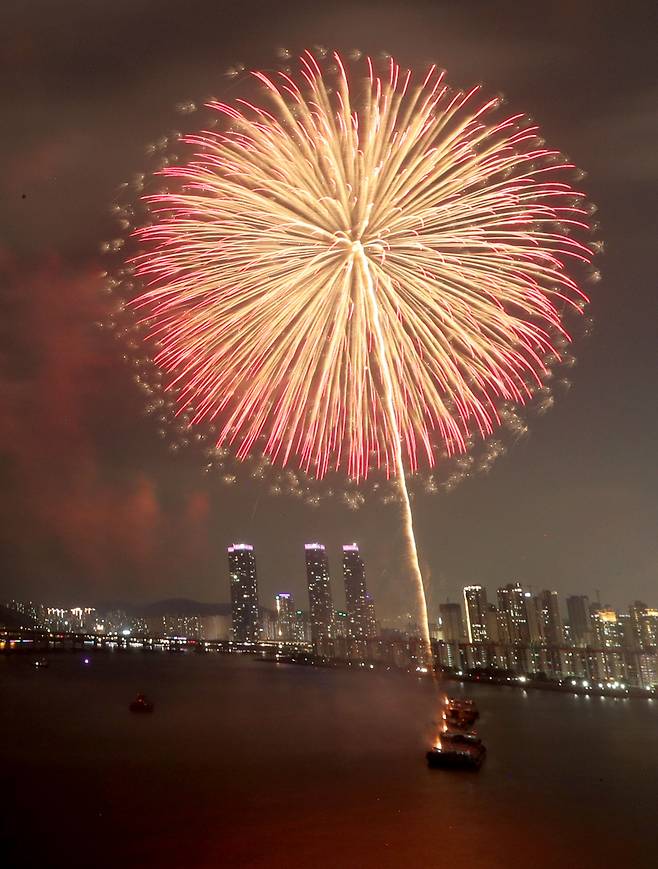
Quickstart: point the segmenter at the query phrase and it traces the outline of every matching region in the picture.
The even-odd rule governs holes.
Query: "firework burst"
[[[325,70],[311,53],[302,55],[297,75],[253,73],[267,94],[266,108],[246,99],[209,106],[227,121],[223,129],[185,137],[190,159],[160,171],[170,184],[166,192],[148,197],[154,222],[136,231],[144,250],[135,258],[136,272],[147,285],[134,301],[148,322],[149,339],[157,344],[156,365],[165,370],[192,425],[211,420],[217,427],[217,446],[229,445],[241,459],[264,437],[264,452],[279,464],[295,463],[319,478],[332,469],[363,479],[374,465],[399,474],[398,449],[408,471],[434,466],[441,452],[465,453],[470,435],[489,436],[500,423],[500,403],[525,403],[542,384],[551,357],[560,357],[555,336],[567,336],[562,322],[565,307],[585,299],[568,265],[591,260],[591,250],[576,236],[588,227],[582,197],[563,178],[572,165],[540,144],[537,128],[518,115],[498,118],[498,99],[481,99],[479,88],[457,93],[445,86],[443,74],[432,67],[418,83],[390,58],[386,75],[377,75],[370,60],[350,76],[337,53]]]

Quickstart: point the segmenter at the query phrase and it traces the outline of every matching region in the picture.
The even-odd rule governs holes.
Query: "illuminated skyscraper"
[[[305,553],[307,580],[309,596],[312,641],[316,647],[321,647],[333,638],[333,611],[328,560],[326,554],[324,545],[317,543],[310,543],[305,545]]]
[[[286,592],[276,594],[275,599],[277,619],[277,639],[283,642],[291,642],[294,638],[294,624],[295,616],[294,601],[292,595]]]
[[[658,645],[658,609],[649,607],[641,601],[635,601],[629,608],[633,647],[639,649],[655,649]]]
[[[658,608],[654,607],[646,607],[642,617],[642,640],[645,648],[658,649]]]
[[[343,545],[343,575],[344,579],[346,604],[349,620],[350,636],[357,639],[366,639],[370,634],[369,626],[368,597],[366,588],[365,567],[356,544]]]
[[[237,642],[256,642],[260,639],[259,609],[255,555],[252,546],[248,544],[238,543],[228,546],[228,555],[232,616],[232,628],[233,640]]]
[[[502,616],[501,622],[504,632],[504,641],[509,644],[528,644],[530,640],[530,634],[526,604],[526,593],[529,597],[518,582],[508,584],[497,591],[499,610]]]
[[[468,586],[463,589],[469,643],[485,642],[489,639],[486,626],[487,620],[488,604],[486,591],[482,586],[476,585]]]
[[[624,643],[623,623],[620,620],[616,611],[608,607],[605,607],[598,610],[592,617],[592,622],[596,646],[601,649],[612,649],[622,647]]]

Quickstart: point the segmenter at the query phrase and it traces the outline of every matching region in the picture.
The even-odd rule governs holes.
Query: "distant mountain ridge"
[[[232,612],[230,603],[224,602],[217,602],[205,603],[186,598],[172,598],[155,601],[145,604],[136,604],[118,601],[102,602],[97,604],[98,612],[107,612],[113,610],[122,610],[132,617],[156,617],[168,615],[190,616],[197,615],[228,615]]]
[[[173,615],[187,616],[202,615],[206,616],[217,615],[231,615],[231,603],[203,603],[195,600],[184,598],[173,598],[156,601],[133,609],[134,614],[141,617]]]

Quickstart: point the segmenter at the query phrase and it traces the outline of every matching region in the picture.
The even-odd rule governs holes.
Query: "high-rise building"
[[[482,586],[476,585],[467,586],[463,589],[468,636],[469,643],[484,642],[488,641],[487,626],[486,628],[488,605],[486,590]]]
[[[80,631],[92,629],[96,622],[96,609],[89,607],[78,607],[71,608],[70,613],[70,630],[75,631]]]
[[[228,555],[232,617],[232,633],[234,642],[257,642],[260,637],[259,608],[256,567],[256,562],[253,546],[242,543],[235,543],[228,547]]]
[[[593,640],[592,629],[592,624],[589,606],[589,600],[587,596],[581,595],[574,595],[567,597],[566,601],[571,640],[574,645],[579,647],[583,647],[591,645]]]
[[[310,543],[305,545],[305,553],[307,580],[309,596],[312,642],[317,646],[322,646],[333,638],[333,611],[328,560],[324,545],[317,543]]]
[[[643,648],[651,648],[655,650],[658,648],[658,608],[654,607],[646,607],[642,616],[642,627],[641,632]]]
[[[462,614],[461,606],[457,603],[452,603],[448,602],[439,605],[439,615],[441,623],[441,627],[442,639],[446,642],[464,642],[465,638],[464,624]]]
[[[564,631],[559,606],[559,598],[557,591],[544,590],[535,598],[536,602],[541,638],[544,643],[548,645],[561,646],[564,642]]]
[[[598,610],[594,615],[592,619],[596,646],[601,649],[608,649],[619,648],[624,645],[624,636],[623,625],[618,616],[617,612],[607,607]]]
[[[526,593],[518,582],[509,584],[497,589],[498,607],[502,617],[501,623],[504,633],[504,641],[509,644],[528,644],[530,640],[530,632],[527,612]]]
[[[641,651],[641,647],[638,643],[632,616],[630,612],[628,613],[618,613],[619,629],[619,634],[622,640],[622,644],[625,649],[630,652],[636,652]]]
[[[658,644],[658,609],[646,607],[648,606],[640,601],[635,601],[629,608],[630,621],[632,628],[633,647],[642,650],[657,648]]]
[[[282,642],[291,642],[294,638],[294,621],[295,613],[293,596],[289,593],[285,592],[280,592],[275,597],[275,603],[277,623],[276,631],[278,640]]]
[[[529,592],[524,592],[525,604],[525,609],[528,627],[528,634],[529,642],[533,645],[538,645],[545,642],[543,630],[543,621],[541,613],[541,605],[539,597],[535,597]]]
[[[201,623],[199,617],[195,615],[185,615],[173,613],[167,613],[161,616],[151,616],[147,618],[147,623],[151,636],[160,636],[183,639],[184,638],[201,638]]]
[[[360,555],[357,544],[343,545],[343,559],[342,564],[345,589],[346,606],[349,618],[350,636],[356,639],[367,639],[370,635],[369,626],[368,597],[366,587],[365,568],[363,560]]]
[[[650,688],[658,685],[658,657],[654,654],[642,653],[638,655],[638,669],[639,683],[641,687]]]
[[[643,614],[646,609],[646,605],[643,602],[635,600],[629,607],[629,625],[630,635],[627,639],[627,646],[632,649],[641,650],[643,646],[643,623]]]

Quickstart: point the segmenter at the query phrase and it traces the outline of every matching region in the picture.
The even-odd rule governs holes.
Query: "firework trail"
[[[574,166],[540,141],[537,127],[521,115],[499,118],[499,99],[482,99],[478,86],[465,93],[452,91],[434,66],[417,81],[391,58],[380,73],[369,58],[347,69],[337,52],[325,61],[307,50],[294,70],[252,74],[267,99],[208,103],[221,126],[183,138],[189,157],[160,171],[169,188],[147,198],[152,220],[135,232],[141,248],[132,264],[144,285],[132,303],[145,321],[156,364],[167,373],[179,407],[193,425],[207,421],[216,426],[216,446],[229,448],[242,460],[262,441],[264,454],[281,465],[294,463],[318,479],[335,470],[359,481],[379,467],[400,484],[411,567],[417,588],[425,642],[429,645],[424,589],[416,551],[406,474],[434,467],[440,456],[464,453],[473,437],[487,438],[500,425],[508,406],[525,403],[542,387],[551,361],[558,360],[569,338],[563,322],[567,308],[581,309],[586,299],[571,271],[591,261],[591,248],[577,238],[588,230],[586,204],[564,177]]]

